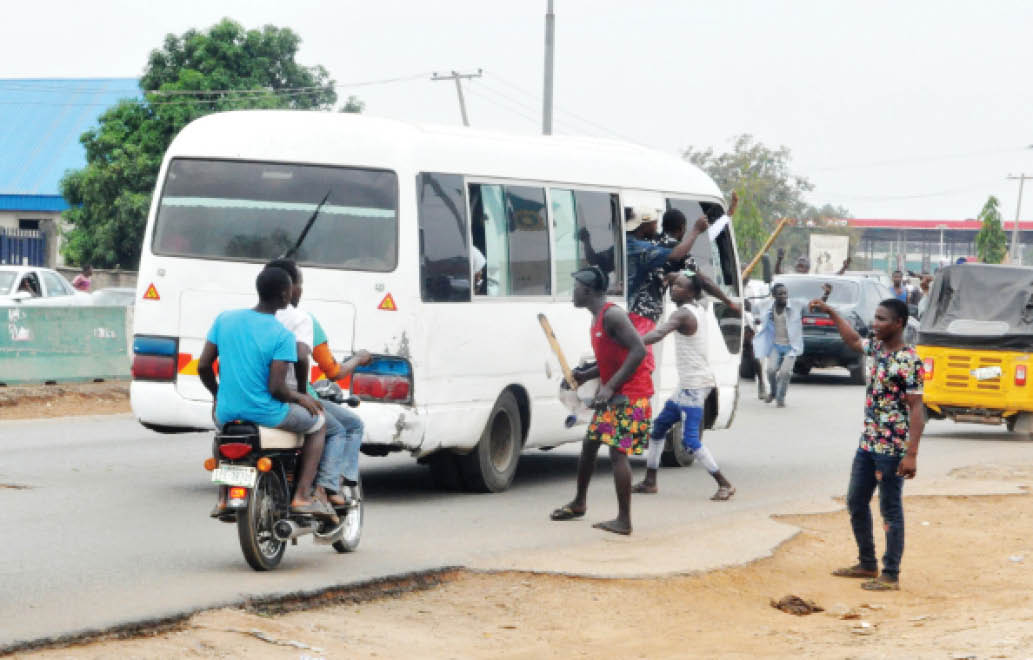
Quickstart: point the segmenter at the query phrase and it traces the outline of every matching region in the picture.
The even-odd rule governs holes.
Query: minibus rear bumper
[[[186,399],[176,392],[174,382],[161,382],[133,381],[130,386],[130,398],[133,415],[145,426],[169,432],[214,430],[210,401]],[[384,454],[395,451],[406,451],[418,453],[423,442],[425,429],[425,417],[419,414],[415,407],[393,404],[364,402],[355,410],[361,417],[365,426],[363,449],[366,454]]]

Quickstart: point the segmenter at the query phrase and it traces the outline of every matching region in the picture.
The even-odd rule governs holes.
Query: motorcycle
[[[216,431],[213,443],[213,457],[206,460],[205,467],[212,472],[212,482],[226,490],[225,507],[212,515],[222,522],[236,523],[241,550],[247,563],[256,571],[267,571],[276,568],[282,559],[288,542],[295,546],[299,537],[311,534],[316,544],[330,545],[339,553],[353,552],[359,545],[363,521],[363,497],[361,480],[354,486],[342,485],[340,490],[345,496],[346,504],[334,508],[340,522],[335,523],[309,514],[297,514],[289,511],[305,435],[259,426],[250,422],[231,422]],[[347,397],[336,383],[324,380],[313,386],[319,399],[356,407],[360,400],[353,396]]]

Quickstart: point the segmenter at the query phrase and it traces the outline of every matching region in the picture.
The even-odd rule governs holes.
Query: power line
[[[974,157],[988,155],[996,155],[1006,153],[1013,153],[1026,150],[1028,148],[1007,148],[1003,149],[984,150],[972,152],[909,157],[865,163],[857,163],[815,168],[810,168],[809,172],[824,172],[866,168],[909,163]]]
[[[851,199],[861,201],[889,201],[915,199],[954,195],[973,190],[987,187],[1000,182],[997,180],[985,182],[948,190],[926,193],[904,195],[876,196],[829,192],[821,192],[820,196],[825,197],[831,197],[843,199]]]
[[[507,103],[502,103],[483,93],[480,89],[476,89],[471,86],[468,91],[475,96],[505,110],[528,120],[537,125],[538,123],[538,118],[523,111]]]
[[[473,79],[481,77],[482,72],[479,68],[476,73],[462,74],[453,69],[449,75],[440,75],[435,72],[432,74],[431,81],[453,80],[455,84],[462,118],[464,126],[470,126],[463,92],[462,79]]]

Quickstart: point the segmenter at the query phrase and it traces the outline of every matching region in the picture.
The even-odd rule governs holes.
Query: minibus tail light
[[[1024,386],[1026,383],[1026,378],[1027,372],[1026,365],[1018,365],[1015,367],[1014,380],[1014,384],[1017,386]]]
[[[134,355],[131,370],[132,377],[136,380],[167,381],[174,380],[177,369],[177,362],[175,357],[171,356],[141,355]]]
[[[399,403],[411,403],[413,389],[412,368],[408,361],[403,358],[391,356],[375,356],[369,364],[358,367],[352,375],[351,386],[352,394],[363,400]]]
[[[933,380],[935,362],[933,357],[926,357],[923,362],[924,376],[925,380]]]

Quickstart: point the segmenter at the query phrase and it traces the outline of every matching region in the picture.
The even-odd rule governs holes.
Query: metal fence
[[[32,230],[4,229],[0,228],[0,264],[9,264],[39,266],[46,266],[46,240],[43,231]]]

